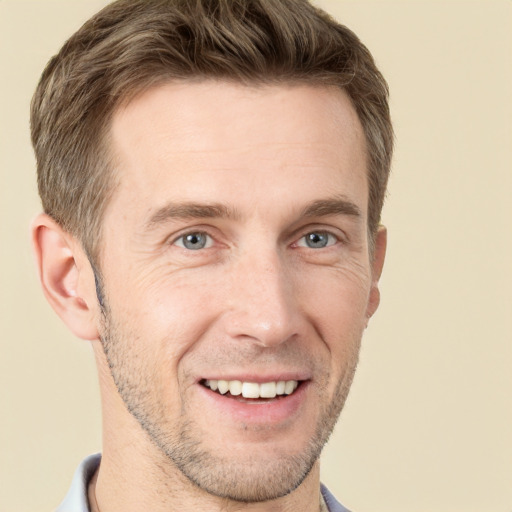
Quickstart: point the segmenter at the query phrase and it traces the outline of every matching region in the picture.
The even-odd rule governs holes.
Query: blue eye
[[[201,232],[193,232],[184,235],[177,239],[174,244],[180,247],[190,250],[199,250],[211,247],[213,242],[210,236],[205,233]]]
[[[314,249],[319,249],[327,247],[335,244],[337,240],[335,236],[329,233],[320,231],[318,232],[312,232],[307,234],[301,238],[297,245]]]

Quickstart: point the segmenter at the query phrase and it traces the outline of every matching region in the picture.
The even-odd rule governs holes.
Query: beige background
[[[383,221],[389,226],[390,247],[382,285],[383,303],[367,333],[354,389],[324,458],[323,479],[353,511],[465,511],[512,511],[512,37],[511,32],[512,4],[509,0],[471,1],[322,1],[318,2],[355,31],[371,49],[390,84],[398,147]],[[39,209],[28,129],[28,103],[44,65],[71,33],[106,1],[0,0],[0,258],[0,440],[0,510],[19,512],[52,510],[64,495],[76,465],[87,454],[101,449],[98,388],[90,347],[67,332],[45,302],[36,280],[28,239],[28,223]]]

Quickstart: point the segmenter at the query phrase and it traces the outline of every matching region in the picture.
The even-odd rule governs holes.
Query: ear
[[[371,264],[372,268],[372,280],[367,310],[367,315],[368,321],[373,315],[379,306],[380,300],[380,291],[378,286],[384,263],[387,244],[387,229],[383,226],[379,226],[376,236],[373,257]]]
[[[100,313],[95,291],[94,276],[88,259],[79,242],[71,235],[62,229],[52,218],[45,214],[40,214],[32,224],[32,239],[39,277],[45,297],[59,316],[73,333],[80,338],[90,340],[98,339],[97,319]]]

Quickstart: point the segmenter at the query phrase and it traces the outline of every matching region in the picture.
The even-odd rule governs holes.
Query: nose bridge
[[[298,311],[294,293],[294,286],[291,273],[287,269],[281,256],[275,247],[267,247],[241,257],[237,263],[232,282],[230,315],[228,329],[231,336],[250,338],[259,344],[265,346],[272,346],[284,342],[297,333],[298,329]]]

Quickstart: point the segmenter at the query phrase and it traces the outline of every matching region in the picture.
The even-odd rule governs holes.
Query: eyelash
[[[202,231],[191,231],[181,235],[175,239],[172,243],[172,245],[176,245],[186,250],[193,251],[197,251],[209,248],[213,245],[214,240],[213,237],[206,232]],[[187,237],[191,237],[193,236],[200,237],[202,236],[207,238],[204,246],[195,249],[191,249],[185,246],[185,241]],[[181,244],[177,243],[181,241]]]
[[[328,231],[322,230],[313,230],[301,236],[298,240],[294,245],[300,247],[304,247],[312,249],[324,249],[330,247],[334,245],[340,241],[339,237]],[[326,245],[319,247],[312,247],[308,245],[307,237],[310,237],[314,235],[327,238]],[[299,243],[304,240],[304,244]],[[315,243],[314,241],[311,242]]]
[[[292,246],[313,249],[311,250],[325,249],[333,246],[340,242],[340,237],[328,231],[319,229],[317,230],[312,230],[300,236],[298,239]],[[193,252],[211,248],[215,240],[210,234],[205,231],[190,231],[181,235],[173,240],[171,245],[175,245],[185,250]],[[191,236],[200,237],[207,237],[204,245],[194,249],[195,248],[186,247],[186,238]],[[326,245],[317,247],[312,247],[308,245],[307,236],[318,235],[321,237],[327,237]],[[316,243],[313,240],[312,243]]]

